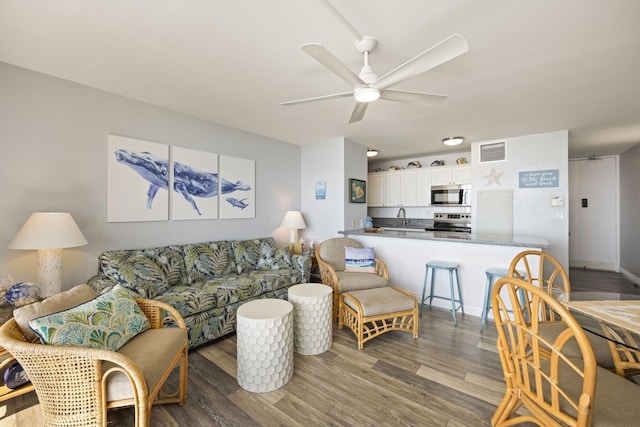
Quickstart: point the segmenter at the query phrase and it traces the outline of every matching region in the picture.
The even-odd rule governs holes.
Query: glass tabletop
[[[607,339],[616,343],[640,351],[640,295],[606,292],[571,292],[558,295],[558,299],[564,306],[568,308],[584,330]]]

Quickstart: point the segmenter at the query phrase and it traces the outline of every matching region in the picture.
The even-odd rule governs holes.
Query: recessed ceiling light
[[[449,137],[442,140],[443,143],[448,146],[453,146],[458,145],[464,142],[464,137],[456,136],[458,137]]]
[[[378,155],[379,153],[379,151],[375,149],[368,149],[367,152],[367,157],[374,157]]]

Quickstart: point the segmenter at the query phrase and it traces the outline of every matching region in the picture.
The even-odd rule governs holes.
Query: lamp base
[[[62,249],[40,249],[38,252],[38,280],[40,287],[40,293],[42,298],[47,298],[61,292],[62,286]]]

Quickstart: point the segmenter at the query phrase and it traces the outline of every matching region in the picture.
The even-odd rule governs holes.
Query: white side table
[[[294,308],[294,348],[297,353],[303,355],[317,355],[330,349],[332,342],[332,287],[320,284],[300,284],[289,287],[288,298]]]
[[[237,380],[239,385],[246,390],[252,392],[267,392],[275,390],[287,384],[293,374],[293,305],[287,301],[276,299],[261,299],[248,302],[240,306],[237,311]]]

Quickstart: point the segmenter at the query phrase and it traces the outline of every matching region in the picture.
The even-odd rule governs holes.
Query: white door
[[[618,271],[619,260],[618,249],[618,180],[617,157],[605,157],[592,160],[569,160],[569,263],[571,267],[582,267],[605,270]]]

